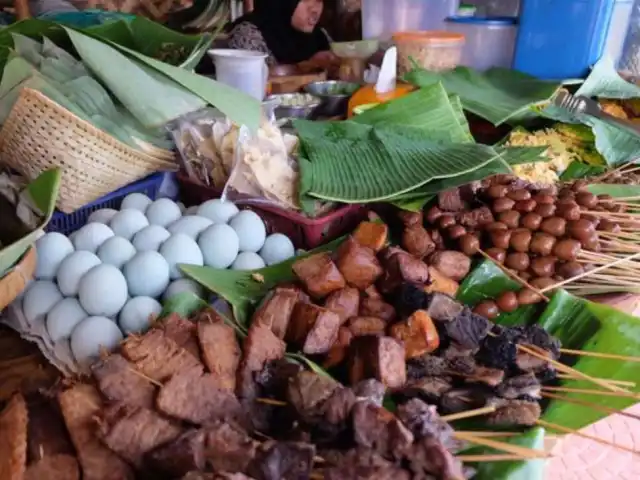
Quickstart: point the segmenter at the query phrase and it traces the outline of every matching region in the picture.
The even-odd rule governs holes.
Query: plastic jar
[[[495,67],[511,68],[514,54],[517,31],[516,18],[510,17],[452,17],[447,19],[446,23],[448,31],[464,34],[466,40],[460,64],[482,71]]]
[[[622,74],[626,76],[636,78],[640,76],[640,0],[635,0],[631,12],[628,30],[626,36],[622,53],[618,67]]]
[[[451,70],[460,64],[465,38],[462,34],[444,31],[425,31],[423,32],[404,32],[393,34],[393,40],[398,50],[398,71],[399,75],[406,73],[414,68],[414,64],[427,70],[436,71]]]

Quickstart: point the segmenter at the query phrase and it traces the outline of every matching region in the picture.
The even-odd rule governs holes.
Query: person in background
[[[334,68],[338,60],[329,49],[330,39],[327,33],[318,25],[323,9],[323,0],[254,0],[254,10],[238,19],[231,25],[228,38],[228,47],[262,52],[268,55],[267,62],[270,66],[280,64],[299,64],[311,67]]]

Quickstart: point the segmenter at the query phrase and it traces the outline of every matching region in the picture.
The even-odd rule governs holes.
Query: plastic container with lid
[[[399,32],[412,31],[439,30],[444,28],[444,21],[447,17],[455,15],[459,4],[459,0],[362,0],[361,14],[362,18],[362,33],[364,39],[376,38],[385,41],[390,39],[394,33]]]
[[[517,30],[516,17],[489,17],[485,18],[475,17],[458,17],[449,17],[446,22],[446,30],[464,35],[466,39],[460,64],[482,71],[494,67],[511,68],[513,60]]]
[[[626,34],[631,24],[630,20],[632,15],[633,0],[616,0],[613,10],[605,45],[605,53],[609,55],[617,63],[621,57]],[[640,18],[636,18],[636,27],[640,21]]]
[[[624,42],[622,53],[618,65],[619,70],[626,76],[635,77],[640,77],[640,0],[635,0],[632,6],[628,28]]]
[[[522,3],[516,47],[513,67],[518,70],[543,79],[559,80],[584,77],[590,68],[602,55],[613,10],[615,0],[528,0]]]
[[[431,71],[440,71],[451,70],[460,64],[463,48],[465,44],[465,38],[462,34],[444,31],[424,31],[422,32],[403,32],[394,34],[393,39],[398,51],[398,74],[402,75],[413,69],[415,61],[418,66]]]

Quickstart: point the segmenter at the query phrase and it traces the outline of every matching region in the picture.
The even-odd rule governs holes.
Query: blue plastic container
[[[57,211],[53,215],[51,220],[45,229],[49,232],[58,232],[68,235],[85,225],[90,214],[97,210],[105,208],[119,209],[121,202],[128,194],[135,193],[141,193],[146,195],[153,200],[155,200],[159,192],[163,182],[165,173],[155,173],[143,179],[125,186],[69,214]]]
[[[615,0],[524,0],[521,11],[514,63],[515,69],[543,79],[557,80],[584,77],[603,53]]]

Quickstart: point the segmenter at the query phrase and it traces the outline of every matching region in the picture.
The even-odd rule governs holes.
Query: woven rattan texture
[[[12,168],[32,180],[44,171],[57,167],[62,170],[62,180],[57,206],[59,210],[69,213],[125,185],[156,171],[173,170],[177,167],[174,162],[158,159],[129,147],[108,134],[76,116],[41,93],[30,89],[23,89],[0,133],[0,163]]]
[[[33,277],[36,268],[37,258],[35,247],[30,247],[17,264],[12,268],[10,272],[0,279],[0,310],[2,310],[15,300],[18,296],[25,288],[28,283]]]

